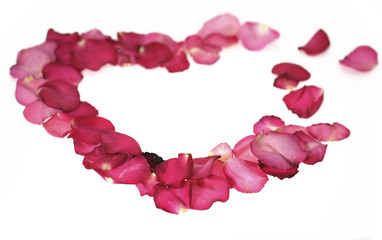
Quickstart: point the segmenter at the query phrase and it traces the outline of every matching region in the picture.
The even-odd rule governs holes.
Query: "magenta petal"
[[[145,45],[140,48],[139,53],[136,58],[137,63],[144,67],[148,69],[154,68],[159,66],[163,63],[170,60],[173,56],[170,50],[166,45],[159,43],[152,43]]]
[[[77,42],[80,40],[80,36],[77,32],[75,33],[69,34],[65,34],[59,33],[52,29],[49,29],[47,35],[46,41],[53,41],[59,44],[63,43],[72,42]]]
[[[108,120],[104,118],[96,116],[91,116],[89,117],[78,117],[71,121],[73,130],[74,129],[79,128],[85,129],[100,130],[115,130],[115,129],[112,123]]]
[[[83,165],[84,165],[86,169],[90,169],[103,170],[107,171],[115,168],[119,166],[124,163],[127,159],[128,156],[125,154],[110,154],[105,151],[103,147],[96,147],[93,151],[87,154],[86,155],[83,161]]]
[[[159,183],[156,178],[156,175],[152,173],[149,178],[142,182],[137,184],[136,185],[139,191],[141,196],[147,195],[153,197],[154,193],[154,189],[155,185]]]
[[[269,133],[270,131],[274,131],[280,128],[285,126],[285,123],[279,117],[273,116],[263,116],[258,122],[254,124],[253,132],[257,135],[263,133]]]
[[[327,145],[323,144],[320,142],[313,139],[309,136],[303,132],[300,131],[293,134],[298,137],[300,141],[305,148],[306,152],[308,153],[304,161],[302,161],[306,164],[308,164],[312,165],[323,160],[324,157],[326,152]]]
[[[260,50],[266,46],[266,45],[280,37],[279,36],[279,33],[273,29],[263,24],[258,23],[254,22],[245,22],[241,27],[239,31],[238,36],[242,43],[244,47],[248,49],[249,50],[256,51]]]
[[[39,88],[38,92],[39,98],[40,96],[42,102],[44,102],[47,106],[65,111],[65,112],[72,111],[78,107],[80,103],[80,98],[79,93],[76,86],[64,81],[56,80],[49,80]]]
[[[136,156],[126,160],[124,163],[110,170],[96,170],[102,177],[106,178],[110,178],[117,183],[130,184],[137,184],[142,182],[149,178],[151,174],[150,167],[146,160],[143,156]]]
[[[320,28],[308,42],[305,46],[302,46],[297,49],[304,51],[306,54],[311,55],[316,55],[321,53],[325,51],[329,47],[330,43],[329,38],[325,31],[321,29]]]
[[[282,63],[275,65],[272,69],[272,73],[277,75],[279,76],[275,79],[274,86],[283,89],[292,89],[296,87],[300,81],[304,81],[310,78],[310,73],[304,68],[299,65],[292,63]]]
[[[198,210],[206,210],[210,208],[214,202],[218,201],[225,202],[229,199],[229,185],[225,179],[220,177],[214,176],[210,176],[201,180],[197,180],[191,181],[191,197],[190,208]]]
[[[360,46],[355,49],[348,55],[342,60],[338,61],[342,64],[360,71],[369,71],[373,69],[378,63],[378,59],[377,52],[372,48],[368,46]]]
[[[178,158],[170,159],[161,163],[156,166],[155,171],[157,178],[159,182],[165,185],[173,185],[178,186],[187,178],[189,178],[192,172],[193,166],[192,156],[189,154],[179,154]]]
[[[280,173],[287,172],[291,170],[295,169],[297,174],[297,169],[299,164],[304,161],[308,153],[301,147],[299,138],[291,134],[285,133],[274,132],[270,132],[267,134],[263,134],[258,136],[251,144],[251,150],[254,155],[259,158],[259,165],[266,173],[279,177],[283,177],[283,175],[274,175],[276,173],[273,171],[270,172],[266,169],[271,169],[280,170]]]
[[[21,79],[17,81],[16,90],[15,97],[16,95],[16,100],[21,104],[25,106],[30,104],[34,102],[39,99],[37,95],[37,91],[40,86],[47,82],[45,79],[36,79],[32,77],[26,77],[28,78]]]
[[[257,164],[258,162],[258,158],[255,156],[253,154],[250,148],[250,143],[256,139],[256,137],[255,135],[251,135],[246,137],[245,137],[238,142],[235,146],[233,150],[232,150],[235,156],[235,157],[240,158],[247,161],[253,162]]]
[[[59,112],[44,123],[43,126],[48,133],[53,136],[62,138],[68,135],[71,131],[72,130],[70,120],[71,122],[72,117],[62,112]]]
[[[278,178],[282,180],[282,179],[286,178],[290,178],[294,176],[298,173],[298,169],[299,165],[286,169],[279,169],[275,167],[270,166],[262,163],[263,162],[259,162],[259,167],[265,172],[270,175]]]
[[[267,174],[262,171],[257,165],[246,161],[239,158],[229,158],[225,163],[224,167],[224,171],[228,181],[231,183],[236,190],[245,193],[250,193],[259,192],[264,186],[268,179]]]
[[[343,125],[335,122],[334,124],[323,123],[317,124],[307,127],[307,129],[310,135],[314,138],[320,141],[337,141],[342,140],[350,136],[350,130]]]
[[[112,130],[105,130],[100,133],[100,141],[103,145],[108,153],[122,153],[134,155],[140,155],[142,152],[140,147],[136,140],[129,136],[121,133],[116,132]]]
[[[163,63],[162,64],[161,66],[165,67],[168,71],[168,72],[172,73],[177,72],[181,72],[188,69],[190,65],[189,61],[188,61],[186,53],[182,50],[183,51],[178,51],[170,60]]]
[[[60,110],[52,108],[49,107],[39,100],[36,100],[36,101],[26,106],[23,112],[24,117],[30,122],[36,124],[42,124],[46,121],[45,120],[49,118],[60,111]]]
[[[212,157],[198,158],[194,158],[193,161],[193,167],[190,179],[202,179],[208,177],[211,173],[213,166],[214,162],[220,157],[218,156],[210,156]]]
[[[209,156],[220,156],[219,159],[220,160],[224,162],[226,160],[233,157],[233,153],[231,147],[226,143],[222,143],[218,145],[213,149],[209,152]]]
[[[274,86],[281,89],[293,90],[298,84],[300,82],[292,79],[281,77],[277,77],[274,81],[273,87]]]
[[[46,65],[45,65],[43,69],[43,73],[46,79],[51,80],[59,80],[66,81],[73,84],[77,85],[82,79],[83,78],[81,73],[76,69],[70,66],[61,64],[59,63],[50,63]]]
[[[289,110],[296,114],[301,118],[308,118],[315,114],[318,110],[322,103],[324,90],[321,88],[314,86],[305,86],[297,90],[292,91],[283,98],[283,100]]]
[[[165,211],[171,213],[177,214],[185,212],[189,209],[190,205],[190,181],[186,181],[183,186],[179,187],[167,187],[159,184],[155,185],[154,190],[154,196],[153,196],[156,207]]]
[[[68,114],[74,118],[83,117],[88,117],[97,116],[98,114],[98,110],[88,103],[86,102],[81,102],[78,108],[73,111],[68,113]]]

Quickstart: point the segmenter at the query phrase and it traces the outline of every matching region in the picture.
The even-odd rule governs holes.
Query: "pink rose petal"
[[[179,154],[177,158],[170,159],[161,163],[155,167],[155,171],[157,178],[159,182],[165,185],[170,185],[179,186],[185,179],[190,177],[193,167],[192,156],[189,154]]]
[[[350,136],[350,130],[343,125],[339,123],[336,122],[332,124],[325,123],[315,124],[311,126],[307,127],[307,129],[310,135],[314,138],[320,141],[337,141],[342,140]]]
[[[200,180],[195,180],[191,181],[191,197],[190,208],[198,210],[206,210],[210,208],[214,202],[218,201],[225,202],[229,199],[229,185],[225,179],[220,177],[214,176],[210,176]]]
[[[140,155],[142,152],[140,147],[136,140],[129,136],[121,133],[116,132],[112,130],[105,130],[101,132],[100,133],[100,141],[103,145],[104,146],[107,153],[121,153],[135,155]]]
[[[171,59],[161,64],[161,66],[165,67],[168,71],[168,72],[172,73],[177,72],[181,72],[188,69],[190,66],[190,64],[187,58],[187,57],[186,53],[182,50],[179,50]]]
[[[47,35],[46,41],[53,41],[59,44],[70,42],[77,42],[81,40],[80,36],[77,32],[75,33],[69,34],[65,34],[59,33],[52,29],[49,29]]]
[[[285,123],[279,117],[273,116],[263,116],[258,122],[254,124],[253,132],[257,135],[263,133],[267,134],[268,133],[272,131],[274,131],[280,128],[285,126]]]
[[[154,190],[154,196],[153,196],[156,207],[165,211],[171,213],[177,214],[185,212],[189,209],[190,205],[190,182],[188,181],[179,187],[167,187],[159,184],[155,185]]]
[[[75,110],[79,106],[80,102],[80,97],[78,92],[77,87],[65,81],[55,80],[50,80],[43,84],[38,90],[38,95],[44,103],[48,106],[52,108],[60,109],[66,112]]]
[[[127,160],[128,156],[125,154],[111,154],[107,153],[103,147],[96,147],[93,151],[87,154],[86,155],[83,161],[83,166],[87,169],[106,170],[105,171],[113,169],[121,165]]]
[[[255,135],[251,135],[246,137],[245,137],[238,142],[235,146],[233,150],[232,150],[235,156],[235,157],[240,158],[247,161],[253,162],[257,164],[258,162],[258,158],[255,156],[253,154],[250,148],[250,143],[256,139],[256,137]]]
[[[25,106],[26,106],[34,102],[39,99],[38,94],[37,96],[37,91],[40,86],[47,82],[45,79],[36,79],[32,77],[26,77],[28,78],[21,79],[17,81],[16,90],[15,97],[16,95],[16,100],[21,104]]]
[[[267,174],[262,171],[257,165],[250,162],[246,162],[246,161],[239,158],[230,158],[225,162],[224,167],[224,171],[228,181],[229,181],[236,190],[245,193],[252,193],[259,192],[264,186],[268,179]]]
[[[71,133],[72,127],[71,129],[71,124],[70,122],[72,118],[71,116],[62,112],[58,112],[57,114],[52,117],[43,124],[43,126],[48,133],[53,136],[62,138],[66,136]]]
[[[369,71],[373,69],[378,63],[378,58],[377,53],[374,49],[369,46],[360,46],[355,49],[342,60],[339,61],[341,64],[352,68],[361,71]]]
[[[221,49],[221,48],[216,46],[205,43],[201,37],[196,35],[192,35],[192,36],[187,37],[184,43],[184,47],[185,47],[187,51],[196,63],[201,64],[210,65],[214,63],[220,58],[219,53]]]
[[[74,118],[85,117],[97,116],[98,114],[98,110],[88,103],[86,102],[81,102],[78,108],[73,111],[69,112],[68,114],[72,117]]]
[[[297,90],[292,91],[283,98],[283,100],[289,110],[296,114],[301,118],[308,118],[315,114],[318,110],[322,103],[324,90],[321,88],[314,86],[305,86]]]
[[[220,156],[219,160],[223,161],[223,162],[233,157],[233,153],[231,147],[226,143],[222,143],[218,145],[213,149],[209,152],[209,156]]]
[[[145,45],[140,48],[139,53],[136,58],[136,62],[142,66],[148,69],[154,68],[159,66],[164,63],[170,60],[173,56],[170,50],[166,45],[159,43],[152,43]]]
[[[154,193],[154,186],[159,183],[156,178],[156,175],[153,173],[152,173],[149,178],[142,182],[137,184],[136,185],[139,191],[141,196],[147,195],[153,197]]]
[[[256,51],[260,50],[266,46],[266,45],[280,37],[279,36],[279,33],[273,29],[263,24],[258,23],[254,22],[245,22],[241,27],[239,31],[238,36],[244,47],[249,50]]]
[[[274,82],[273,86],[281,89],[285,89],[292,90],[296,87],[298,86],[299,81],[294,80],[292,79],[281,77],[277,77],[274,81]]]
[[[297,136],[304,147],[305,151],[308,153],[304,161],[302,161],[306,164],[308,164],[312,165],[323,160],[326,152],[327,145],[323,144],[320,142],[313,139],[302,131],[300,131],[293,134]]]
[[[70,66],[61,64],[56,62],[54,63],[50,63],[44,66],[43,71],[43,73],[46,79],[51,80],[59,80],[66,81],[75,85],[76,85],[81,81],[83,77],[81,73],[76,69]]]
[[[299,65],[292,63],[282,63],[275,65],[272,69],[272,73],[277,75],[279,76],[275,79],[274,86],[283,89],[292,89],[297,86],[300,81],[304,81],[310,78],[310,73],[305,69]]]
[[[330,43],[329,38],[327,34],[324,30],[320,29],[314,35],[308,42],[305,46],[298,47],[298,49],[304,51],[306,54],[311,55],[316,55],[321,53],[325,51],[329,47]]]
[[[26,106],[23,112],[24,117],[30,122],[36,124],[42,124],[49,118],[60,111],[60,110],[52,108],[49,107],[39,100],[36,100],[36,101]]]
[[[190,179],[202,179],[208,177],[211,173],[213,166],[214,162],[220,157],[218,156],[210,156],[212,157],[198,158],[194,158],[193,161],[193,167]]]

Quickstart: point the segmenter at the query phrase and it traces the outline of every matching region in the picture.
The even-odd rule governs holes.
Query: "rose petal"
[[[161,64],[161,66],[165,67],[168,71],[168,72],[172,73],[177,72],[181,72],[188,69],[190,65],[190,64],[187,58],[186,53],[182,50],[180,51],[179,51],[169,60]]]
[[[72,117],[69,115],[62,112],[58,112],[57,114],[52,117],[43,124],[43,126],[48,133],[53,136],[62,138],[68,135],[71,131],[72,130],[70,120],[71,122]]]
[[[220,177],[215,176],[211,176],[201,180],[197,180],[191,181],[191,197],[190,208],[198,210],[206,210],[210,208],[214,202],[218,201],[225,202],[229,199],[229,185],[225,179]]]
[[[96,147],[93,151],[87,154],[86,155],[83,161],[83,164],[87,170],[88,169],[105,170],[105,171],[113,169],[119,166],[125,162],[127,160],[128,156],[125,154],[111,154],[107,153],[103,147]]]
[[[305,46],[298,47],[298,49],[304,51],[306,54],[311,55],[316,55],[321,53],[325,51],[329,47],[330,43],[329,38],[327,34],[324,30],[320,29],[321,30],[318,30],[308,42]]]
[[[298,84],[300,82],[292,79],[281,77],[277,77],[274,81],[273,87],[274,86],[281,89],[293,90]]]
[[[68,65],[64,65],[56,62],[54,63],[50,63],[44,66],[43,71],[43,73],[46,79],[51,80],[59,80],[66,81],[75,85],[76,85],[81,81],[83,77],[81,73],[76,69]]]
[[[218,156],[210,156],[212,157],[198,158],[194,158],[193,161],[193,167],[190,179],[202,179],[208,177],[211,173],[214,162],[220,157]]]
[[[53,41],[59,44],[70,42],[76,42],[80,41],[80,36],[77,32],[70,34],[64,34],[56,32],[54,29],[49,29],[47,34],[46,41]]]
[[[374,49],[369,46],[360,46],[355,49],[342,60],[339,61],[341,64],[352,68],[361,71],[369,71],[373,69],[378,63],[378,58],[377,53]]]
[[[74,118],[85,117],[97,116],[98,114],[98,110],[88,103],[86,102],[81,102],[78,108],[73,111],[69,112],[68,114],[72,117]]]
[[[26,106],[34,102],[40,98],[37,95],[37,91],[39,87],[45,83],[46,83],[46,79],[37,79],[33,77],[26,77],[26,78],[18,80],[16,86],[16,93],[15,91],[16,100],[21,104],[25,106]]]
[[[205,43],[201,37],[196,35],[192,35],[192,36],[187,37],[184,43],[184,47],[185,47],[187,51],[196,63],[201,64],[210,65],[216,62],[220,57],[218,53],[220,52],[221,48],[216,46],[215,46]]]
[[[314,138],[320,141],[337,141],[342,140],[350,136],[350,130],[343,125],[339,123],[336,122],[332,124],[325,123],[315,124],[311,126],[307,127],[307,129],[310,135]]]
[[[235,157],[240,158],[247,161],[253,162],[257,164],[258,162],[258,158],[255,156],[253,154],[250,148],[250,143],[256,139],[256,137],[255,135],[251,135],[246,137],[245,137],[238,142],[235,146],[233,150]]]
[[[168,187],[158,184],[154,186],[154,196],[153,196],[156,207],[165,211],[171,213],[177,214],[182,213],[188,210],[190,206],[190,182],[186,181],[181,187]]]
[[[193,167],[192,156],[189,154],[179,154],[177,158],[170,159],[161,163],[156,166],[155,171],[157,178],[159,182],[165,185],[173,185],[178,186],[187,178],[191,175]]]
[[[303,81],[304,81],[310,78],[310,73],[304,68],[299,65],[292,63],[282,63],[275,65],[272,69],[272,73],[277,75],[279,76],[275,79],[274,86],[283,89],[292,89],[297,86],[298,82]]]
[[[76,86],[64,81],[56,80],[50,80],[43,84],[38,90],[38,95],[44,103],[48,106],[53,108],[60,109],[66,112],[75,110],[79,106],[80,102],[80,98],[79,93]]]
[[[296,114],[301,118],[308,118],[315,114],[318,110],[322,103],[324,90],[321,88],[314,86],[305,86],[297,90],[292,91],[283,98],[283,100],[289,110]]]
[[[136,185],[139,191],[141,196],[147,195],[153,197],[154,193],[154,189],[155,185],[159,183],[156,178],[156,175],[153,173],[152,173],[149,178],[142,182],[137,184]]]
[[[239,158],[230,158],[225,162],[224,167],[224,171],[228,181],[231,183],[236,190],[245,193],[252,193],[259,192],[264,186],[268,179],[267,174],[262,171],[257,165],[252,165],[248,162]]]
[[[219,160],[223,161],[223,162],[227,160],[228,159],[233,157],[233,153],[231,147],[226,143],[222,143],[218,145],[213,149],[209,152],[209,156],[220,156]]]
[[[263,116],[258,122],[254,124],[253,132],[257,135],[263,133],[267,134],[268,133],[271,131],[274,131],[280,128],[285,126],[285,123],[279,117],[273,116]]]
[[[138,155],[142,154],[141,148],[140,147],[136,140],[127,135],[113,131],[114,130],[107,130],[100,132],[100,141],[103,145],[104,146],[107,153],[122,153],[127,154]]]
[[[263,24],[258,23],[254,22],[246,22],[241,26],[239,31],[238,36],[244,47],[249,50],[256,51],[260,50],[266,46],[266,45],[280,37],[279,36],[279,33],[273,29]]]
[[[36,101],[26,106],[23,112],[24,117],[30,122],[35,124],[39,124],[39,125],[44,123],[46,119],[50,118],[50,117],[59,112],[60,112],[60,110],[52,108],[49,107],[39,100],[36,100]]]
[[[327,145],[323,144],[320,142],[313,139],[309,136],[303,132],[300,131],[293,134],[297,136],[304,147],[305,151],[308,153],[304,161],[302,161],[306,164],[308,164],[312,165],[323,160],[326,151]]]
[[[154,68],[159,66],[165,62],[170,60],[173,56],[170,50],[166,45],[159,43],[152,43],[145,45],[140,48],[139,53],[136,58],[137,63],[144,67],[148,69]]]

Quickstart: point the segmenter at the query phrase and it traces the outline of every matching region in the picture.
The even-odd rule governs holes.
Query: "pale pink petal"
[[[281,178],[286,176],[283,174],[278,174],[285,172],[287,177],[292,177],[288,175],[291,169],[296,170],[292,176],[297,172],[298,165],[303,161],[304,161],[308,153],[301,147],[299,138],[291,134],[285,133],[274,132],[270,132],[267,134],[258,135],[256,139],[251,143],[251,150],[254,155],[259,158],[259,166],[267,173],[274,176]],[[275,171],[266,171],[270,169],[274,169],[277,170],[275,175]]]
[[[168,187],[158,184],[154,186],[154,196],[153,196],[156,207],[165,211],[171,213],[177,214],[185,212],[189,209],[190,205],[190,182],[186,181],[183,186],[177,187]]]
[[[159,182],[165,185],[170,185],[179,186],[185,179],[190,177],[193,167],[193,163],[191,154],[179,154],[177,158],[170,159],[161,163],[156,166],[155,171],[157,178]]]
[[[285,126],[285,124],[283,120],[281,120],[281,118],[274,116],[263,116],[258,122],[254,124],[253,131],[256,135],[263,133],[269,133],[270,131],[274,131],[280,128]]]
[[[225,179],[220,177],[214,176],[210,176],[200,180],[195,180],[191,181],[191,195],[190,208],[198,210],[206,210],[210,208],[214,202],[218,201],[225,202],[229,199],[229,185]]]
[[[72,117],[69,115],[62,112],[58,112],[57,114],[52,117],[43,124],[43,126],[48,133],[53,136],[62,138],[68,135],[71,131],[72,130],[70,120],[71,122]]]
[[[210,157],[198,158],[194,158],[193,161],[193,167],[190,179],[202,179],[208,177],[211,173],[213,166],[214,162],[220,157],[218,156],[212,156]]]
[[[39,87],[38,91],[38,95],[45,104],[50,107],[63,110],[63,111],[67,112],[75,110],[80,104],[80,97],[78,92],[77,87],[65,81],[55,80],[50,80]]]
[[[309,135],[307,130],[306,127],[295,125],[287,125],[278,129],[279,132],[293,134],[299,131],[301,131],[308,135]]]
[[[321,105],[323,100],[323,96],[324,90],[321,88],[314,86],[305,86],[301,88],[293,91],[292,91],[283,98],[283,100],[289,110],[296,114],[301,118],[309,118],[317,112]]]
[[[192,35],[192,36],[187,37],[184,43],[184,46],[188,53],[193,59],[196,63],[201,64],[210,65],[214,63],[220,58],[219,53],[221,49],[221,48],[216,46],[205,43],[201,37],[196,35]]]
[[[42,124],[49,118],[59,112],[60,112],[60,110],[52,108],[49,107],[39,100],[36,100],[36,101],[26,106],[23,112],[24,117],[30,122],[36,124]]]
[[[338,61],[342,64],[360,71],[369,71],[373,69],[378,63],[378,58],[377,53],[374,49],[369,46],[360,46],[355,49],[342,60]]]
[[[246,137],[245,137],[238,142],[235,146],[233,150],[232,150],[235,156],[235,157],[240,158],[247,161],[253,162],[257,164],[258,162],[258,158],[255,156],[253,154],[250,148],[250,143],[256,139],[256,136],[254,135],[250,135]]]
[[[223,161],[223,162],[227,160],[228,159],[233,157],[233,153],[231,147],[226,143],[222,143],[218,145],[213,149],[209,152],[209,156],[220,156],[219,160]]]
[[[298,47],[298,49],[304,51],[306,54],[311,55],[316,55],[321,53],[325,51],[329,47],[330,43],[329,38],[327,34],[324,30],[320,29],[314,35],[308,42],[305,46]]]
[[[308,154],[303,162],[306,164],[308,164],[312,165],[323,160],[326,151],[327,145],[323,144],[320,142],[313,139],[309,136],[303,132],[300,131],[293,134],[297,136],[304,147]]]
[[[56,62],[54,63],[50,63],[44,66],[43,70],[42,70],[44,75],[46,79],[51,80],[59,80],[66,81],[73,84],[77,85],[82,79],[83,77],[81,73],[76,69],[71,66],[67,65],[64,65]]]
[[[36,79],[32,77],[26,77],[28,78],[21,79],[17,81],[16,88],[15,97],[16,95],[16,100],[21,104],[25,106],[30,104],[34,102],[40,98],[37,95],[37,91],[39,87],[45,83],[46,83],[46,79]]]
[[[332,124],[325,123],[315,124],[311,126],[307,127],[307,129],[310,135],[316,139],[320,141],[337,141],[342,140],[350,136],[350,130],[343,125],[339,123],[336,122]]]
[[[93,39],[104,40],[109,39],[109,37],[103,34],[100,30],[96,29],[91,29],[93,30],[90,30],[82,34],[81,33],[81,38],[86,39]]]
[[[105,130],[101,132],[100,133],[100,141],[103,145],[105,148],[106,152],[111,153],[122,153],[134,155],[140,155],[142,152],[140,147],[136,140],[129,136],[121,133],[116,132],[112,130]]]
[[[235,189],[241,192],[246,193],[250,193],[259,192],[264,186],[268,179],[267,174],[262,171],[257,165],[246,161],[239,158],[230,158],[225,162],[224,167],[224,171],[228,181],[232,184]]]
[[[275,40],[278,38],[280,34],[275,30],[263,24],[258,23],[254,22],[245,22],[240,28],[240,32],[239,30],[238,36],[244,47],[248,49],[249,50],[256,51],[260,50],[266,46],[266,45]]]

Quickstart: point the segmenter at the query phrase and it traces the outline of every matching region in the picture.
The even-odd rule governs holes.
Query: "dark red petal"
[[[182,50],[183,51],[178,51],[170,60],[165,62],[160,65],[164,67],[171,73],[178,72],[180,72],[188,69],[190,65],[189,61],[188,61],[186,53]]]
[[[115,183],[130,184],[137,184],[145,181],[149,178],[151,174],[150,167],[146,160],[143,156],[136,156],[126,160],[124,163],[110,170],[96,170],[102,177],[107,178],[111,178]]]
[[[56,80],[48,81],[40,87],[38,91],[38,95],[45,104],[50,107],[63,110],[63,111],[67,112],[75,110],[80,104],[80,98],[79,93],[76,86],[64,81]]]
[[[55,54],[57,58],[57,62],[67,65],[72,65],[72,60],[71,62],[73,52],[77,45],[77,42],[65,42],[59,45],[58,46],[55,51]]]
[[[118,35],[118,42],[127,49],[133,50],[137,52],[138,52],[139,49],[141,45],[143,36],[144,36],[143,34],[139,34],[132,32],[119,32]]]
[[[277,77],[274,81],[273,87],[274,86],[281,89],[293,90],[298,85],[299,81],[294,80],[287,78],[281,77]]]
[[[169,49],[172,54],[174,54],[178,51],[179,47],[179,43],[175,42],[172,38],[164,34],[160,33],[150,33],[143,36],[141,44],[144,46],[148,45],[152,43],[158,43],[164,45]]]
[[[250,149],[250,143],[256,139],[256,137],[255,135],[251,135],[246,137],[245,137],[238,142],[235,146],[233,150],[235,157],[240,158],[244,160],[256,163],[258,163],[258,158],[255,156],[253,154]]]
[[[229,181],[236,190],[245,193],[252,193],[259,192],[264,186],[268,179],[267,175],[256,165],[253,165],[246,161],[239,158],[230,158],[225,162],[224,167],[224,171],[228,181]]]
[[[77,85],[82,79],[83,77],[81,73],[76,69],[68,65],[64,65],[56,62],[54,63],[50,63],[44,66],[43,71],[43,73],[46,79],[51,80],[59,80],[66,81],[73,84]]]
[[[62,112],[59,112],[44,123],[43,126],[48,133],[53,136],[62,138],[68,135],[71,131],[72,130],[70,120],[71,122],[72,117],[69,115]]]
[[[313,139],[302,131],[300,131],[293,134],[297,136],[304,147],[308,154],[303,162],[306,164],[308,164],[312,165],[323,160],[326,151],[327,145],[323,144],[320,142]]]
[[[192,172],[193,166],[192,156],[189,154],[179,154],[178,158],[170,159],[161,163],[156,166],[155,171],[157,178],[159,182],[165,185],[173,185],[178,186],[187,178],[189,178]]]
[[[337,141],[342,140],[350,136],[350,130],[343,125],[339,123],[335,122],[334,124],[323,123],[317,124],[307,127],[307,129],[310,135],[314,138],[320,141]]]
[[[112,123],[108,120],[104,118],[96,116],[92,116],[88,117],[79,117],[72,120],[72,127],[73,129],[80,128],[86,129],[103,130],[115,130],[115,129]]]
[[[323,52],[329,47],[330,43],[328,36],[324,30],[320,29],[314,35],[308,42],[305,46],[298,47],[298,49],[304,51],[306,54],[311,55],[315,55],[319,54]]]
[[[73,52],[71,60],[73,66],[80,70],[87,69],[94,70],[98,70],[107,63],[111,64],[116,65],[117,61],[117,53],[112,43],[106,40],[88,39],[84,39],[77,43]]]
[[[185,212],[189,209],[190,205],[190,181],[186,181],[183,186],[179,187],[168,187],[158,184],[154,186],[154,196],[153,196],[156,207],[165,211],[171,213],[177,214]]]
[[[297,81],[304,81],[310,78],[310,74],[306,69],[299,65],[292,63],[279,63],[272,68],[272,73],[277,75],[280,77],[289,79]]]
[[[184,43],[184,47],[185,47],[187,51],[196,63],[210,65],[216,62],[220,57],[218,53],[220,52],[221,48],[216,46],[215,46],[205,43],[201,37],[196,35],[192,35],[192,36],[187,37]]]
[[[151,43],[141,47],[139,50],[139,53],[136,58],[137,63],[144,67],[148,69],[154,68],[171,59],[173,55],[172,54],[170,50],[166,45],[159,43]]]
[[[378,63],[378,59],[377,52],[372,48],[368,46],[360,46],[355,49],[342,60],[338,61],[342,64],[360,71],[369,71],[373,69]]]
[[[103,147],[95,147],[93,151],[87,154],[86,155],[83,161],[83,165],[84,165],[86,169],[90,169],[103,170],[107,171],[113,169],[122,164],[126,161],[128,156],[125,154],[110,154],[105,151]]]
[[[80,39],[80,37],[78,33],[77,32],[70,34],[65,34],[59,33],[52,29],[49,29],[47,35],[46,41],[53,41],[59,44],[70,42],[78,42]]]
[[[123,153],[127,154],[138,155],[142,154],[141,148],[140,147],[136,140],[129,136],[121,133],[116,132],[112,130],[105,130],[100,133],[100,140],[103,145],[105,148],[107,153]]]
[[[289,110],[296,114],[301,118],[308,118],[315,114],[318,110],[322,103],[324,90],[321,88],[314,86],[305,86],[297,90],[292,91],[283,98],[283,100]]]
[[[86,102],[81,102],[78,108],[73,111],[68,113],[71,117],[75,118],[84,117],[88,117],[97,116],[98,114],[98,110],[88,103]]]
[[[202,179],[208,177],[211,173],[214,162],[220,157],[218,156],[213,156],[209,157],[199,158],[194,158],[193,161],[193,167],[190,179]]]
[[[24,117],[30,122],[36,124],[42,124],[46,121],[45,120],[49,118],[60,111],[60,110],[52,108],[49,107],[39,100],[36,100],[36,101],[26,106],[23,112]]]
[[[280,128],[285,126],[285,124],[283,120],[281,120],[281,118],[274,116],[263,116],[258,122],[254,124],[253,131],[256,135],[263,133],[269,133],[270,131],[274,131]]]
[[[258,23],[254,22],[245,22],[240,28],[238,35],[239,38],[245,48],[252,51],[257,51],[263,49],[266,45],[275,40],[278,38],[280,34],[275,30],[263,24]]]
[[[198,210],[206,210],[210,208],[214,202],[218,201],[225,202],[229,199],[229,185],[225,179],[220,177],[214,176],[210,176],[201,180],[197,180],[191,181],[191,197],[190,208]]]
[[[262,163],[263,162],[259,162],[259,166],[263,171],[269,175],[276,177],[282,180],[282,179],[286,178],[290,178],[294,176],[298,173],[298,169],[299,165],[286,169],[282,170]]]

